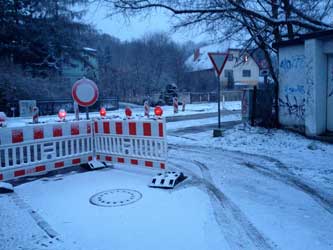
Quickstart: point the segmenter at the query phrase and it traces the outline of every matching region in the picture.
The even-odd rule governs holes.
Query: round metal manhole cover
[[[139,192],[135,190],[123,189],[114,189],[112,190],[108,190],[98,193],[94,195],[90,198],[90,203],[97,206],[109,207],[124,206],[135,202],[141,199],[143,195]]]

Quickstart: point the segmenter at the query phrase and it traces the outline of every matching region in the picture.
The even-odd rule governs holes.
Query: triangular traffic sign
[[[227,53],[208,53],[208,55],[211,61],[218,76],[220,76],[222,72],[226,62],[229,54]]]

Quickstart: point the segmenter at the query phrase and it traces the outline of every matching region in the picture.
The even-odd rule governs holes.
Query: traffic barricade
[[[93,159],[93,153],[91,121],[85,120],[80,121],[56,122],[50,123],[28,124],[23,127],[8,127],[0,129],[0,181],[5,181],[14,179],[25,176],[34,175],[37,173],[47,172],[76,165],[84,164]]]
[[[166,130],[165,119],[155,119],[140,118],[136,119],[102,119],[94,121],[94,136],[96,155],[96,159],[105,162],[108,164],[122,164],[155,169],[160,170],[166,168],[167,152]]]

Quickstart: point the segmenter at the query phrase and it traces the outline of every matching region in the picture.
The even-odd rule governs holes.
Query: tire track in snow
[[[317,203],[324,209],[328,212],[333,215],[333,203],[324,197],[316,190],[307,184],[302,182],[298,179],[296,177],[292,176],[288,173],[282,173],[275,171],[257,163],[255,163],[247,161],[242,164],[244,166],[261,174],[288,185],[307,194],[308,195]]]
[[[170,161],[172,165],[186,173],[192,175],[192,180],[188,180],[186,184],[181,186],[182,189],[188,186],[196,186],[208,192],[214,211],[215,217],[228,244],[232,250],[245,249],[260,249],[264,250],[275,249],[270,241],[265,237],[258,230],[247,218],[237,205],[232,202],[227,196],[214,185],[208,167],[200,161],[192,161],[192,163],[199,167],[202,173],[203,178],[199,177],[193,172],[183,168],[180,164]],[[188,163],[188,160],[183,158],[176,158],[183,161]]]
[[[240,151],[223,149],[215,147],[209,149],[209,151],[214,150],[223,150],[224,155],[239,161],[242,165],[255,171],[259,173],[272,178],[305,193],[309,196],[319,205],[329,213],[333,215],[333,199],[328,199],[318,190],[310,184],[306,183],[296,176],[289,170],[287,166],[277,159],[267,156],[250,153],[245,153]],[[202,154],[202,151],[207,151],[207,148],[202,146],[197,145],[191,146],[185,145],[169,144],[169,148],[179,150],[179,147],[182,147],[182,150]],[[244,163],[244,157],[251,158],[255,158],[266,161],[275,165],[277,169],[269,168],[255,162],[248,160]]]

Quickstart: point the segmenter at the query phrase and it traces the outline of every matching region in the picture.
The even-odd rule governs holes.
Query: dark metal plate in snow
[[[111,189],[113,190],[108,190],[98,193],[94,195],[90,198],[90,203],[97,206],[107,207],[111,207],[124,206],[135,202],[141,199],[143,195],[139,192],[135,190],[125,189]]]

